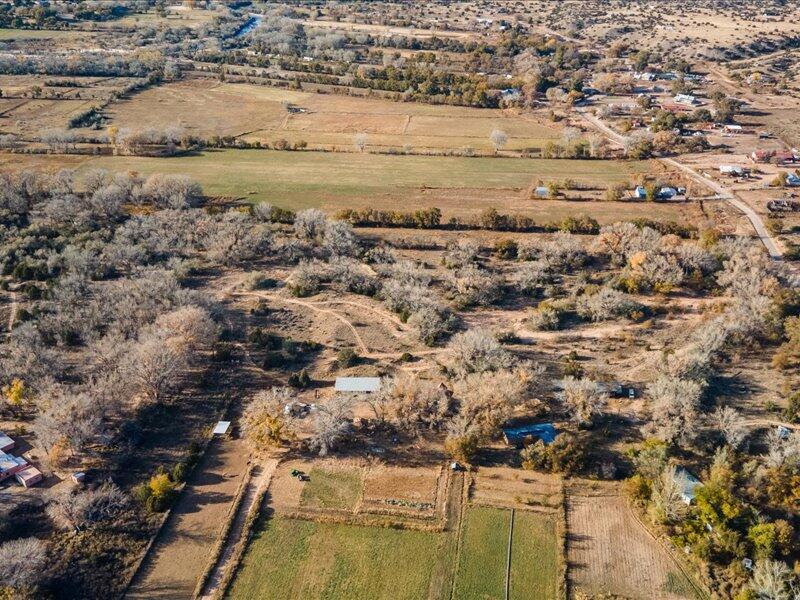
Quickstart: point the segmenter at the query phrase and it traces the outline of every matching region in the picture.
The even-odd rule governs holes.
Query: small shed
[[[0,431],[0,452],[7,452],[14,448],[15,442],[7,435],[4,432]]]
[[[675,474],[675,478],[681,489],[681,498],[688,506],[694,501],[696,494],[696,488],[702,485],[699,479],[698,479],[686,469],[682,467],[677,467]]]
[[[79,485],[84,483],[86,479],[86,475],[85,472],[76,472],[71,475],[71,479],[74,483]]]
[[[219,421],[214,428],[212,432],[213,435],[218,436],[226,435],[230,429],[231,421]]]
[[[800,186],[800,176],[794,173],[789,173],[786,178],[786,185],[794,187],[796,186]]]
[[[379,391],[381,386],[381,381],[379,377],[337,377],[335,381],[334,391],[348,393],[374,393]]]
[[[541,440],[546,445],[551,444],[555,439],[557,435],[556,429],[552,423],[539,423],[535,424],[528,424],[504,428],[503,433],[506,444],[518,447],[522,447],[528,442],[537,440]]]
[[[43,478],[43,474],[35,466],[27,466],[27,467],[17,472],[15,475],[17,481],[26,488],[30,488],[40,482]]]
[[[642,186],[637,186],[634,191],[634,196],[639,199],[646,199],[647,195],[646,189]]]

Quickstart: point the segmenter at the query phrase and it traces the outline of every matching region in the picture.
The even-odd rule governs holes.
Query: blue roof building
[[[694,501],[696,494],[696,488],[703,485],[695,476],[686,469],[682,467],[678,467],[675,472],[675,478],[681,489],[681,498],[688,506]]]
[[[529,424],[512,427],[503,428],[503,432],[504,438],[507,444],[520,447],[524,445],[526,441],[533,441],[540,440],[546,445],[551,444],[555,439],[557,435],[556,429],[552,423],[540,423],[536,424]]]
[[[634,191],[634,194],[636,198],[640,199],[644,199],[648,196],[647,195],[645,188],[642,186],[637,186]]]

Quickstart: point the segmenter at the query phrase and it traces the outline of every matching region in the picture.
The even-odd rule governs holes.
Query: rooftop
[[[381,385],[380,378],[376,377],[337,377],[335,381],[335,390],[338,392],[376,392],[380,390]]]

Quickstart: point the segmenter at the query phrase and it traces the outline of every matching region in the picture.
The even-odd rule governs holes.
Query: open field
[[[303,488],[301,499],[301,504],[306,507],[311,508],[349,510],[353,510],[360,495],[362,484],[362,478],[360,470],[332,470],[321,468],[313,468],[309,474],[310,480]]]
[[[478,215],[485,208],[496,208],[499,212],[526,214],[543,223],[559,220],[569,215],[588,214],[603,223],[640,217],[698,223],[703,217],[695,203],[587,202],[530,198],[528,190],[539,180],[561,180],[568,178],[592,186],[604,187],[610,183],[625,182],[650,169],[649,161],[636,162],[405,156],[252,150],[221,150],[174,158],[0,155],[0,167],[25,166],[54,169],[71,167],[83,172],[91,168],[132,171],[145,175],[158,172],[188,175],[201,183],[208,195],[245,198],[253,202],[266,201],[285,208],[297,209],[320,207],[330,212],[345,208],[371,208],[389,210],[440,207],[445,217]]]
[[[500,600],[504,597],[507,556],[507,549],[511,512],[507,510],[475,507],[467,509],[464,521],[459,556],[458,570],[455,579],[455,590],[454,597],[462,599],[479,598]]]
[[[532,512],[517,510],[514,517],[514,528],[511,553],[510,596],[511,600],[522,600],[530,598],[556,598],[558,585],[559,555],[555,519],[550,516]]]
[[[109,112],[115,126],[132,128],[180,126],[193,135],[208,139],[215,135],[240,137],[246,141],[268,143],[283,139],[293,143],[303,139],[313,148],[353,148],[355,133],[367,133],[367,148],[402,148],[407,145],[414,151],[437,150],[456,150],[469,146],[477,151],[490,152],[493,148],[489,137],[493,130],[500,129],[508,134],[508,149],[541,148],[547,141],[560,137],[560,126],[542,121],[533,114],[524,114],[517,110],[498,110],[395,102],[388,100],[319,94],[247,84],[220,83],[216,79],[192,78],[151,88],[113,106]]]
[[[598,495],[584,496],[576,495],[570,497],[568,504],[568,570],[571,589],[582,589],[591,594],[609,593],[637,599],[682,600],[698,597],[693,586],[660,544],[632,515],[624,498],[612,495]]]
[[[79,32],[68,30],[25,30],[0,28],[0,41],[21,40],[32,40],[55,39],[74,38],[83,35]]]
[[[257,529],[238,576],[228,597],[234,599],[270,598],[285,599],[325,598],[414,600],[427,597],[433,571],[438,561],[447,559],[438,550],[447,539],[446,534],[344,525],[320,524],[277,516],[265,520]]]

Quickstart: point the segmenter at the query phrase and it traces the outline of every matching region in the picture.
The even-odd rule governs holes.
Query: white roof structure
[[[227,433],[230,427],[231,421],[219,421],[216,425],[213,431],[213,435],[223,435]]]
[[[381,386],[380,378],[376,377],[337,377],[335,381],[335,390],[338,392],[363,393],[373,393],[379,391]]]
[[[675,474],[675,478],[681,489],[681,499],[688,505],[694,501],[696,493],[695,490],[698,486],[702,486],[702,483],[693,475],[689,471],[682,467],[677,467]]]
[[[4,432],[0,431],[0,451],[6,452],[14,448],[15,442],[7,435]]]

